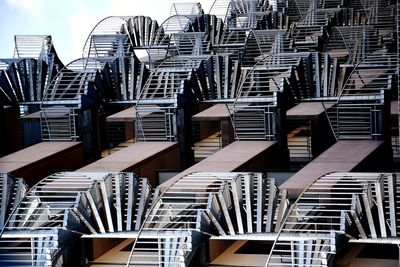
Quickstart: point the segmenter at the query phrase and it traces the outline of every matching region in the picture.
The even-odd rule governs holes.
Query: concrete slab
[[[136,112],[134,108],[132,107],[116,113],[107,117],[106,120],[108,122],[132,122],[136,120]]]
[[[317,119],[321,114],[325,112],[325,110],[326,109],[328,109],[334,105],[336,103],[328,102],[324,102],[324,105],[320,102],[302,102],[287,111],[287,119],[291,119],[293,120],[297,119],[306,120],[310,120]]]
[[[269,164],[271,169],[274,164],[270,158],[277,154],[277,142],[273,141],[235,141],[219,151],[180,173],[161,185],[161,187],[167,187],[176,181],[188,174],[201,171],[206,172],[221,172],[244,171],[262,171],[262,169],[266,169]]]
[[[305,166],[280,186],[280,189],[287,189],[291,198],[295,198],[300,195],[302,191],[306,188],[313,182],[321,176],[331,172],[348,172],[354,170],[356,167],[361,165],[369,156],[382,147],[384,143],[383,141],[361,140],[356,140],[354,141],[339,141],[328,149],[317,158]]]
[[[0,173],[8,173],[10,174],[17,170],[21,169],[27,165],[25,162],[0,162]]]
[[[16,152],[0,158],[0,163],[10,162],[14,163],[16,162],[23,163],[21,162],[30,163],[42,160],[48,157],[52,157],[59,153],[63,153],[65,151],[82,145],[81,142],[42,142]]]
[[[57,111],[53,112],[46,113],[46,117],[49,118],[59,118],[65,116],[69,114],[69,109],[66,108],[65,110],[57,109]],[[41,117],[41,111],[37,111],[26,115],[22,117],[21,118],[21,119],[32,120],[39,120]]]
[[[132,122],[136,120],[136,110],[132,107],[126,109],[109,116],[106,119],[107,122]],[[141,113],[140,112],[141,116],[145,116],[151,113],[149,112],[144,112],[143,114]],[[157,106],[149,106],[154,108]]]
[[[53,173],[61,171],[69,171],[74,170],[84,165],[84,154],[82,142],[42,142],[37,144],[0,158],[0,172],[8,173],[16,177],[23,177],[29,186],[31,186],[35,184],[43,178]]]
[[[226,105],[224,104],[217,104],[207,109],[192,116],[192,121],[217,121],[225,119],[228,119],[230,115]]]
[[[141,177],[147,177],[152,185],[155,186],[158,184],[155,171],[163,169],[179,169],[179,146],[177,142],[138,142],[140,143],[135,143],[112,154],[90,164],[78,170],[80,172],[107,172],[111,171],[118,172],[134,172]]]
[[[383,144],[383,141],[358,140],[352,140],[354,141],[347,140],[343,140],[338,142],[329,148],[312,162],[317,163],[352,163],[359,164],[363,160],[370,154]]]

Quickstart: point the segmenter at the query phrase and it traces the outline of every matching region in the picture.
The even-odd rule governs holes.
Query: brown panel
[[[318,102],[303,102],[299,104],[288,110],[286,114],[288,120],[295,119],[308,120],[317,119],[321,114],[325,112],[324,106],[327,110],[328,109],[334,105],[334,103],[326,103],[325,102],[323,106],[322,103]]]
[[[29,186],[31,186],[35,184],[43,178],[55,172],[74,170],[84,165],[84,157],[83,146],[81,142],[42,142],[4,157],[0,158],[0,172],[10,173],[16,177],[20,177],[24,178]]]
[[[99,160],[80,169],[77,171],[84,172],[110,172],[108,171],[119,172],[123,171],[130,172],[134,172],[139,176],[148,178],[152,186],[157,186],[157,170],[167,169],[172,170],[179,169],[179,164],[180,160],[179,153],[179,147],[177,142],[140,142],[131,145]]]
[[[383,146],[384,146],[384,141],[359,140],[354,141],[339,141],[314,160],[308,164],[280,186],[280,189],[287,189],[290,197],[295,198],[306,188],[313,182],[321,176],[331,172],[345,172],[352,171],[365,161],[372,154]]]
[[[266,169],[275,167],[276,162],[280,160],[277,156],[278,148],[277,142],[273,141],[235,141],[221,150],[203,160],[182,172],[161,185],[163,187],[167,187],[174,182],[186,175],[195,172],[220,172],[243,171],[261,171]]]

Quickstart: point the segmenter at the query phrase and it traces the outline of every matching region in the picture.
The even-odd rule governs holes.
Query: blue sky
[[[192,2],[189,0],[129,0],[0,0],[0,58],[8,58],[13,57],[14,41],[14,35],[26,34],[33,35],[37,34],[42,35],[52,35],[54,45],[61,60],[66,64],[75,59],[80,57],[82,49],[88,35],[95,25],[102,19],[108,16],[115,15],[146,15],[157,20],[160,24],[170,15],[171,4],[181,2]],[[201,3],[207,14],[214,0],[202,0]]]

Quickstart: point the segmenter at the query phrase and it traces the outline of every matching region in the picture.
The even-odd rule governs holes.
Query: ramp
[[[21,177],[25,179],[26,183],[30,186],[34,185],[43,178],[55,172],[66,170],[73,170],[84,165],[84,154],[82,142],[42,142],[37,144],[0,158],[0,173],[6,173],[11,174],[15,177]]]
[[[180,173],[161,185],[161,187],[166,187],[173,182],[178,180],[188,174],[196,172],[222,172],[245,171],[258,171],[278,166],[279,162],[276,156],[278,152],[278,143],[275,141],[235,141],[219,151]]]
[[[350,141],[344,140],[336,143],[318,157],[308,164],[280,186],[281,190],[286,189],[292,199],[299,196],[301,192],[317,179],[323,175],[332,172],[349,172],[354,170],[361,166],[376,152],[383,148],[384,141],[358,140]]]
[[[147,177],[153,186],[157,184],[156,171],[160,169],[179,169],[179,147],[177,142],[138,142],[140,143],[135,143],[112,154],[88,165],[78,170],[80,172],[102,172],[106,171],[111,172],[133,172],[142,177]]]

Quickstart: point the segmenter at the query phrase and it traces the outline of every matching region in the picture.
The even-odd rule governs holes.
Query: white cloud
[[[72,45],[72,54],[75,55],[75,58],[78,58],[82,56],[82,52],[85,42],[87,38],[94,26],[98,22],[94,22],[94,19],[90,16],[85,7],[81,5],[76,13],[72,14],[68,19],[70,34],[70,41]]]
[[[44,21],[43,12],[43,11],[45,7],[45,1],[47,0],[6,0],[6,4],[12,8],[16,9],[24,13],[26,13],[32,16],[40,22],[42,23]]]

